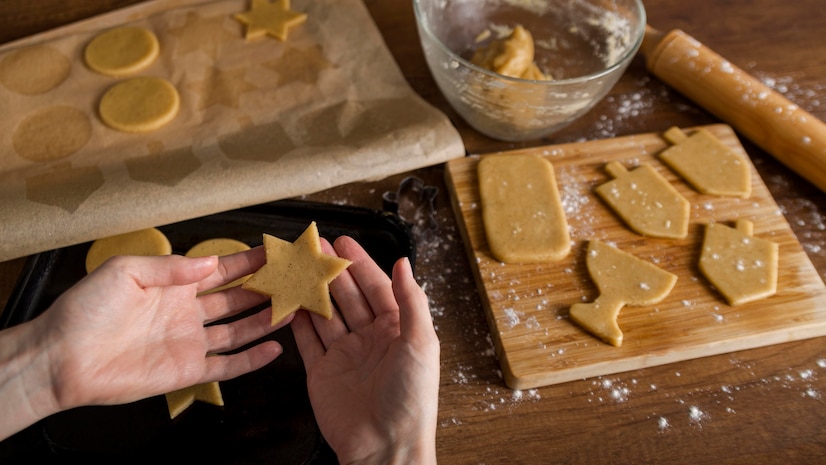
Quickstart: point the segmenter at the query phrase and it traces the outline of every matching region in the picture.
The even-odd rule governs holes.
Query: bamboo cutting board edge
[[[572,253],[560,263],[539,265],[504,265],[491,258],[483,235],[475,167],[482,154],[449,161],[445,172],[446,182],[506,384],[513,389],[526,389],[797,340],[826,335],[826,288],[751,162],[752,196],[744,200],[697,194],[655,157],[667,144],[656,132],[612,139],[563,144],[510,151],[502,153],[534,153],[548,158],[553,164],[572,234]],[[623,346],[618,348],[605,344],[580,329],[566,317],[569,306],[579,301],[592,301],[598,295],[584,264],[584,247],[590,237],[600,238],[678,275],[678,283],[667,299],[658,306],[622,308],[618,322],[625,335]],[[710,221],[730,222],[740,217],[754,221],[754,235],[778,242],[780,246],[780,274],[776,296],[736,307],[728,306],[705,280],[696,266],[704,224]],[[619,160],[630,169],[644,162],[652,165],[692,203],[691,225],[688,239],[672,240],[645,238],[630,231],[592,192],[595,186],[610,179],[601,168],[611,160]],[[732,149],[746,154],[733,130],[725,124],[703,126]]]

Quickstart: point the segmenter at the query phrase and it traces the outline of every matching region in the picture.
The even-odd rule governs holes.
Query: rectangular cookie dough
[[[494,258],[505,263],[529,263],[561,260],[569,254],[571,246],[571,239],[552,164],[542,157],[530,155],[489,155],[482,158],[478,166],[479,187],[484,227],[489,248]]]

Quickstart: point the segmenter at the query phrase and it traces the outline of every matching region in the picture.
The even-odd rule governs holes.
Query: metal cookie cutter
[[[418,195],[418,201],[424,203],[427,210],[428,231],[434,231],[438,229],[438,224],[436,217],[435,200],[439,192],[438,187],[427,185],[419,178],[415,176],[410,176],[403,179],[396,191],[387,191],[382,196],[384,210],[400,217],[399,212],[400,201],[405,192],[409,191]]]

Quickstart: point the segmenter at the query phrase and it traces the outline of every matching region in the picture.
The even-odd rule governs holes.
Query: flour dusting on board
[[[578,171],[570,167],[564,167],[558,170],[560,197],[567,218],[569,222],[569,230],[573,241],[578,241],[585,240],[592,236],[595,232],[592,227],[595,223],[595,217],[589,213],[588,205],[592,202],[590,194],[590,187],[587,183],[583,182],[581,176],[577,175]]]

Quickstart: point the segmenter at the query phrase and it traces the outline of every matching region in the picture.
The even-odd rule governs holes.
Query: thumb
[[[429,306],[426,294],[415,280],[408,257],[403,257],[395,263],[392,273],[392,285],[394,294],[399,307],[400,331],[402,338],[409,340],[417,340],[431,337],[435,332],[429,310]]]

